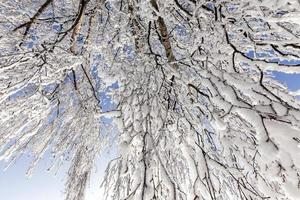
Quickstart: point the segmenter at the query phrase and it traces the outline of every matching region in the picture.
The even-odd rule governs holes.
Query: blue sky
[[[6,166],[4,162],[0,162],[0,190],[1,200],[64,200],[64,196],[65,180],[67,170],[67,166],[64,166],[56,176],[53,172],[47,172],[47,167],[49,167],[49,160],[43,159],[38,165],[30,179],[28,179],[25,175],[26,170],[29,165],[30,159],[24,156],[19,159],[9,168],[5,171],[3,171]],[[96,166],[93,172],[93,175],[87,190],[87,196],[86,200],[90,200],[101,199],[101,195],[100,186],[104,173],[106,167],[109,161],[116,156],[116,152],[110,152],[106,151],[101,158],[97,158],[96,162]]]
[[[64,192],[66,179],[67,175],[68,165],[64,165],[59,171],[57,175],[53,172],[47,172],[47,170],[51,164],[49,159],[47,159],[47,154],[45,157],[37,166],[31,178],[26,177],[26,171],[30,163],[31,159],[27,154],[18,159],[5,171],[4,170],[7,164],[0,160],[0,200],[64,200]],[[101,199],[101,194],[100,185],[104,176],[104,172],[109,161],[117,156],[117,147],[112,147],[110,151],[108,149],[103,152],[102,156],[97,158],[95,162],[95,166],[86,194],[86,200],[92,200]],[[96,95],[101,99],[103,111],[111,110],[115,107],[107,93],[111,88],[117,88],[119,84],[114,83],[103,92]],[[13,94],[11,100],[25,96],[31,93],[34,89],[34,87],[26,87]],[[96,88],[100,88],[99,77],[93,74],[97,82]],[[102,119],[107,124],[110,120],[108,119]],[[53,118],[54,116],[49,117]]]
[[[55,177],[50,173],[46,173],[46,166],[47,162],[44,160],[40,163],[35,171],[34,175],[29,179],[25,177],[26,168],[29,166],[30,159],[23,157],[18,160],[9,168],[4,172],[3,170],[6,165],[2,162],[0,164],[0,189],[1,199],[6,200],[60,200],[63,194],[61,189],[64,188],[64,183],[62,180],[63,174],[62,172]]]
[[[296,91],[296,90],[300,89],[300,74],[287,74],[282,72],[274,71],[271,73],[273,74],[275,79],[278,80],[286,85],[287,85],[288,89],[292,91]]]

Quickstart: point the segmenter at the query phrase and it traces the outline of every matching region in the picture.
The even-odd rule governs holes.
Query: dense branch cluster
[[[11,163],[25,152],[35,156],[28,172],[30,174],[45,152],[50,152],[53,157],[51,169],[59,168],[64,161],[71,161],[66,187],[68,200],[80,200],[84,198],[85,189],[96,157],[105,147],[113,142],[116,134],[120,155],[109,163],[102,185],[106,199],[123,199],[214,200],[295,199],[300,196],[300,104],[284,86],[272,79],[269,71],[278,71],[286,73],[300,73],[300,0],[100,0],[46,0],[42,1],[22,0],[2,0],[0,6],[0,158]],[[113,102],[113,108],[107,107],[107,99]]]

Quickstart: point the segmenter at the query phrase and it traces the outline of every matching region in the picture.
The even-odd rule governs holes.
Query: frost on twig
[[[5,0],[0,3],[0,113],[0,139],[1,159],[12,162],[24,153],[30,153],[35,157],[28,171],[29,175],[46,151],[50,151],[53,158],[53,168],[65,161],[70,161],[66,187],[66,199],[83,200],[86,186],[89,180],[96,156],[111,142],[116,133],[112,127],[118,127],[117,143],[120,155],[109,163],[102,185],[105,199],[212,199],[296,199],[300,194],[299,148],[300,138],[300,105],[291,92],[269,76],[269,71],[278,71],[286,73],[299,73],[300,44],[299,1],[237,0],[210,1],[178,0],[102,0],[44,1],[38,4],[27,1],[18,2]]]

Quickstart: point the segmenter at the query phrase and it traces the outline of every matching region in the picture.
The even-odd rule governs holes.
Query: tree
[[[11,163],[21,155],[30,152],[34,157],[29,174],[46,151],[51,151],[54,169],[65,161],[71,161],[66,187],[68,200],[82,200],[95,158],[105,147],[113,142],[113,128],[118,128],[117,140],[120,156],[109,163],[103,184],[106,199],[213,199],[295,199],[300,196],[299,146],[300,140],[300,104],[284,86],[272,79],[268,72],[273,70],[288,73],[299,73],[300,38],[300,0],[210,0],[66,0],[20,1],[2,0],[0,12],[0,64],[0,145],[2,152],[1,158]],[[115,104],[114,109],[108,109],[103,98],[107,94]]]

